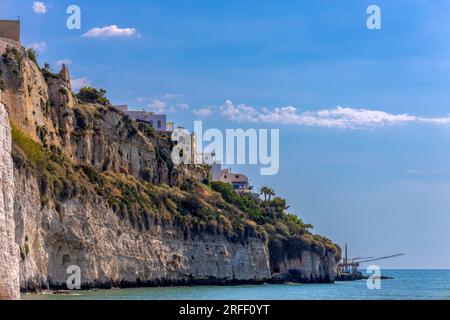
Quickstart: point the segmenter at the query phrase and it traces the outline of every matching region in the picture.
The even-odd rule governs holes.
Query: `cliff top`
[[[5,50],[7,46],[12,46],[17,48],[18,49],[22,48],[21,42],[13,40],[6,38],[0,36],[0,53],[3,53]]]

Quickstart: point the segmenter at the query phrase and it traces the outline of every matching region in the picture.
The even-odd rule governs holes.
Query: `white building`
[[[215,162],[211,165],[211,173],[212,179],[213,181],[217,181],[220,180],[221,172],[222,168],[221,163]]]
[[[119,105],[117,106],[113,106],[117,109],[125,113],[130,119],[139,121],[143,121],[148,123],[152,126],[154,130],[158,132],[162,132],[173,131],[174,126],[173,122],[167,122],[167,115],[157,115],[153,113],[144,110],[140,111],[128,110],[128,105]]]
[[[230,168],[225,169],[221,170],[220,177],[219,181],[231,184],[233,188],[236,192],[251,192],[252,188],[249,184],[249,180],[247,176],[243,174],[239,173],[233,173]]]

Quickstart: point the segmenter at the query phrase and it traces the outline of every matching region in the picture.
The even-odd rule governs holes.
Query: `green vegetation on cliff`
[[[202,237],[208,234],[222,235],[233,241],[245,242],[251,237],[265,238],[264,230],[251,221],[245,213],[224,201],[218,193],[212,191],[210,187],[192,178],[186,179],[179,187],[160,184],[150,183],[130,175],[109,170],[100,170],[88,164],[68,159],[59,148],[52,146],[46,147],[42,144],[35,141],[12,122],[13,158],[16,167],[20,170],[27,170],[35,175],[39,182],[42,206],[54,205],[58,211],[59,203],[75,197],[87,198],[98,197],[102,199],[106,206],[113,210],[122,221],[128,221],[132,227],[143,232],[149,231],[155,226],[163,226],[185,238]],[[82,113],[87,124],[87,118],[99,113],[91,113],[83,106],[77,106],[76,118]],[[133,128],[145,135],[154,135],[144,125]],[[162,150],[157,149],[158,153],[167,154],[166,150]],[[159,161],[170,161],[158,155]]]
[[[309,224],[305,224],[298,216],[287,212],[288,207],[285,200],[280,197],[273,197],[275,193],[271,188],[265,187],[261,188],[261,192],[264,196],[265,200],[256,199],[250,194],[238,194],[232,189],[231,185],[220,182],[212,182],[211,185],[214,190],[220,193],[225,201],[236,206],[248,215],[258,226],[262,226],[268,236],[268,245],[273,269],[275,269],[276,264],[282,262],[286,259],[294,259],[300,257],[302,250],[310,250],[315,252],[322,256],[329,250],[339,259],[340,253],[340,248],[330,240],[310,232],[313,226]]]
[[[64,201],[77,196],[83,191],[87,193],[87,189],[84,187],[82,178],[70,162],[65,157],[61,150],[54,146],[46,148],[35,141],[20,129],[15,123],[11,122],[12,134],[12,155],[15,166],[18,170],[26,170],[34,174],[38,180],[41,194],[41,205],[44,206],[52,202]]]
[[[82,87],[79,91],[79,92],[76,96],[81,102],[88,103],[100,104],[104,106],[110,106],[111,104],[108,98],[106,98],[106,91],[103,89],[98,89],[90,87]]]

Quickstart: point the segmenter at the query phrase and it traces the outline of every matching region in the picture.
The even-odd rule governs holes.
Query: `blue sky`
[[[75,83],[105,88],[114,103],[164,112],[179,125],[191,128],[195,119],[203,119],[205,128],[280,128],[280,172],[275,176],[259,176],[259,167],[234,167],[250,176],[255,186],[270,185],[292,205],[290,210],[315,226],[315,230],[341,244],[349,242],[352,255],[381,255],[404,252],[407,256],[379,263],[381,267],[414,268],[450,268],[448,249],[450,242],[450,151],[450,54],[449,35],[450,3],[446,1],[222,1],[108,1],[42,1],[46,10],[32,9],[33,1],[1,0],[0,5],[1,18],[22,17],[22,43],[39,49],[39,62],[49,62],[55,70],[59,61],[67,61]],[[366,8],[371,4],[379,4],[382,14],[382,30],[369,31],[366,27]],[[66,29],[66,7],[71,4],[79,4],[82,14],[82,30]],[[82,36],[94,28],[102,28],[117,25],[117,29],[103,29],[103,36]],[[239,116],[231,117],[223,105],[230,99],[232,110]],[[109,31],[123,36],[107,37],[104,32]]]

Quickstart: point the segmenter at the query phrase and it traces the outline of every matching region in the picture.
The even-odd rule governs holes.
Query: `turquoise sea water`
[[[337,282],[333,284],[297,284],[275,285],[268,284],[260,285],[230,286],[203,286],[181,287],[150,288],[86,291],[65,295],[45,294],[46,295],[23,294],[22,299],[107,299],[158,300],[176,300],[180,299],[195,300],[300,300],[308,299],[315,300],[319,299],[332,300],[350,299],[365,300],[375,300],[386,299],[390,300],[405,299],[429,299],[450,300],[450,270],[383,270],[382,274],[392,276],[394,280],[381,280],[381,289],[368,290],[365,280],[350,282]]]

